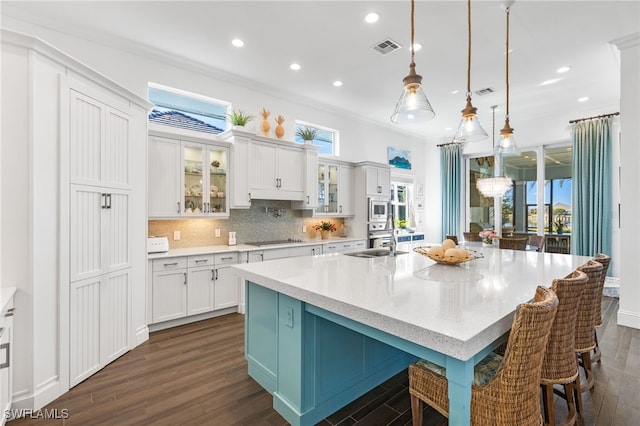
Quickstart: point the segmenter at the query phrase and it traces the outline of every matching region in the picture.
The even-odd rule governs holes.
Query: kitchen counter
[[[395,257],[360,258],[343,255],[321,255],[231,266],[247,284],[247,357],[250,375],[274,395],[274,407],[292,424],[312,424],[337,409],[373,387],[380,378],[386,379],[407,366],[407,355],[423,358],[447,367],[452,424],[468,424],[473,365],[508,333],[516,306],[532,298],[538,285],[549,286],[554,278],[564,277],[591,257],[486,248],[477,248],[484,257],[457,266],[441,265],[412,251]],[[318,382],[323,386],[335,386],[330,393],[319,395],[323,389],[307,390]],[[386,357],[378,370],[367,363],[381,359]],[[401,247],[408,250],[423,243],[403,243]],[[339,346],[340,357],[326,362]],[[292,365],[304,368],[294,375]],[[381,342],[387,346],[368,350]],[[274,369],[267,368],[274,356]],[[342,371],[342,365],[349,365],[349,371]],[[360,339],[365,339],[362,347],[357,346]],[[357,377],[350,381],[352,370]]]
[[[211,254],[229,252],[243,252],[259,250],[265,250],[281,248],[296,247],[323,244],[337,242],[343,242],[361,240],[366,239],[366,237],[334,237],[329,239],[319,240],[309,240],[301,242],[290,242],[274,245],[262,246],[243,244],[239,244],[232,246],[222,244],[217,245],[170,249],[168,252],[158,253],[148,253],[148,260],[185,256]]]

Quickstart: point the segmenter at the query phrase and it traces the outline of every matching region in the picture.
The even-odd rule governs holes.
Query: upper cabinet
[[[230,208],[250,208],[252,199],[287,200],[300,204],[313,203],[316,197],[309,183],[309,175],[312,171],[314,176],[317,163],[317,155],[318,147],[311,145],[304,145],[262,137],[241,131],[234,130],[221,136],[222,140],[231,142],[231,156],[234,164],[231,182],[231,201]]]
[[[216,143],[208,138],[188,137],[184,134],[172,135],[157,129],[150,130],[148,155],[149,159],[149,217],[186,217],[199,216],[228,217],[229,182],[227,178],[229,167],[229,148],[223,143]]]
[[[383,198],[390,198],[391,174],[389,166],[379,166],[371,164],[365,165],[365,184],[367,196],[375,196]]]
[[[314,183],[316,187],[317,197],[317,206],[313,212],[313,216],[328,216],[337,217],[354,215],[354,195],[355,169],[352,165],[326,159],[319,159]],[[310,208],[305,206],[294,206],[298,208]]]

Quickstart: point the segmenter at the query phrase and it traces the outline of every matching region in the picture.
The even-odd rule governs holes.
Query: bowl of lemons
[[[483,257],[481,253],[471,250],[457,247],[454,241],[450,239],[445,239],[440,246],[424,246],[416,247],[412,250],[440,264],[451,265],[456,265]]]

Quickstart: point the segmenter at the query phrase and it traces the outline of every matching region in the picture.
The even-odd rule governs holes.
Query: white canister
[[[228,244],[229,246],[236,245],[236,232],[229,232]]]

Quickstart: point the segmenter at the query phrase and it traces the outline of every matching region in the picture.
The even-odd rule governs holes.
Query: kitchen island
[[[275,409],[292,425],[308,425],[316,423],[403,369],[420,357],[446,367],[449,382],[450,424],[461,425],[469,423],[473,366],[508,335],[516,305],[532,299],[537,285],[549,286],[554,278],[564,277],[590,257],[484,248],[479,248],[484,257],[456,266],[440,265],[414,252],[393,257],[361,258],[338,254],[305,257],[234,266],[235,271],[245,280],[247,293],[245,352],[250,375],[273,395]]]

